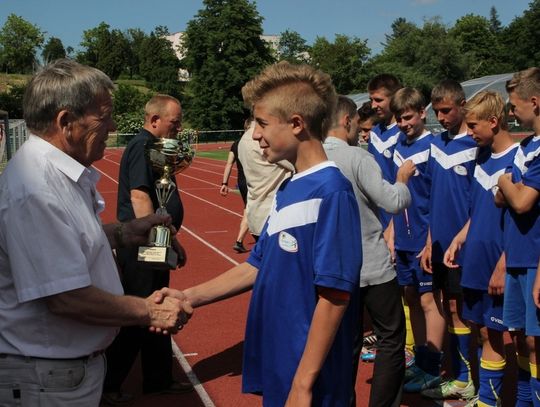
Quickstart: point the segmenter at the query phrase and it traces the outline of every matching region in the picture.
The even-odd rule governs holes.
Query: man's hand
[[[148,239],[149,233],[152,227],[158,225],[164,225],[170,228],[172,236],[176,234],[176,230],[171,224],[171,219],[170,215],[165,215],[151,214],[141,218],[137,218],[123,224],[122,233],[122,244],[127,247],[144,245],[148,243]]]
[[[413,176],[416,171],[416,167],[414,163],[410,160],[406,160],[399,168],[396,175],[396,181],[399,182],[403,183],[407,183],[411,176]]]
[[[223,196],[227,196],[229,192],[229,187],[227,185],[223,184],[220,189],[220,194]]]
[[[150,331],[157,333],[170,334],[176,333],[181,330],[191,317],[193,310],[189,302],[185,300],[185,297],[182,292],[165,287],[146,298],[146,303],[149,311],[150,319]]]

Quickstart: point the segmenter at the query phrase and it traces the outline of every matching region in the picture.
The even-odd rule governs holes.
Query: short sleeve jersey
[[[505,243],[506,261],[507,267],[518,268],[516,267],[537,268],[540,249],[540,204],[538,201],[529,212],[520,215],[510,208],[508,210],[505,217]],[[521,143],[515,157],[512,169],[512,180],[514,183],[523,182],[524,185],[540,190],[540,135],[526,137]]]
[[[158,174],[153,171],[145,156],[145,147],[147,143],[153,140],[154,136],[145,129],[141,129],[140,133],[128,143],[121,160],[120,168],[118,194],[117,209],[117,217],[122,222],[131,220],[135,218],[133,207],[131,201],[131,190],[141,188],[147,191],[152,201],[154,209],[158,209],[159,205],[155,189],[155,182],[160,178],[162,174]],[[179,230],[183,220],[183,207],[177,188],[168,201],[166,206],[167,212],[172,216],[172,224]],[[176,179],[172,180],[176,183]]]
[[[382,124],[377,124],[370,133],[370,137],[368,145],[368,150],[374,157],[381,169],[383,178],[390,183],[394,183],[395,177],[393,159],[393,153],[400,134],[400,130],[396,123],[386,126]],[[380,214],[381,224],[385,230],[392,216],[392,215],[381,209]]]
[[[259,270],[253,291],[248,316],[244,349],[243,378],[243,392],[263,394],[264,406],[284,406],[296,370],[305,347],[309,330],[318,298],[317,287],[327,287],[352,293],[351,301],[357,297],[362,256],[359,212],[356,200],[350,183],[332,163],[328,161],[300,173],[283,182],[276,194],[271,212],[257,244],[247,261]],[[314,389],[314,399],[324,400],[323,406],[348,405],[350,390],[352,339],[359,307],[350,305],[342,321],[333,344],[326,359]]]
[[[428,162],[427,175],[431,183],[429,224],[431,233],[432,247],[432,261],[438,263],[442,263],[444,254],[454,237],[461,229],[469,218],[470,198],[470,189],[473,176],[478,148],[475,141],[465,133],[452,136],[446,131],[433,139],[431,147],[430,157]]]
[[[499,153],[492,153],[487,149],[482,149],[479,154],[471,187],[471,207],[470,224],[465,244],[463,248],[462,277],[461,283],[464,287],[481,290],[487,290],[490,278],[503,252],[504,210],[495,206],[494,197],[497,191],[498,178],[511,167],[518,145],[514,145]]]
[[[395,247],[398,250],[413,251],[419,251],[424,247],[426,242],[429,224],[429,208],[430,186],[429,181],[425,174],[430,153],[430,147],[433,136],[430,132],[426,132],[413,140],[408,140],[405,134],[402,133],[395,148],[393,157],[395,174],[405,161],[410,160],[416,165],[416,172],[409,180],[407,185],[411,194],[412,201],[410,206],[399,214],[394,215]]]

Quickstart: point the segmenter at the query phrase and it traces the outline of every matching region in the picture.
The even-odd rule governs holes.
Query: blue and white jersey
[[[473,176],[478,147],[475,141],[465,133],[452,136],[446,131],[433,139],[431,149],[427,173],[431,183],[429,223],[430,227],[432,244],[432,262],[442,263],[444,254],[454,237],[461,229],[469,218],[470,198],[470,187]]]
[[[474,176],[471,187],[471,204],[470,225],[462,253],[463,262],[461,283],[463,287],[481,290],[487,290],[492,273],[504,250],[503,245],[504,223],[504,210],[495,206],[494,197],[498,189],[497,185],[499,177],[511,168],[518,145],[514,144],[503,152],[493,153],[486,149],[481,149],[474,172]]]
[[[405,134],[401,133],[400,137],[394,151],[394,162],[396,175],[399,168],[405,161],[410,160],[416,165],[416,172],[408,181],[407,186],[411,194],[412,200],[411,205],[399,214],[393,216],[394,221],[395,247],[398,250],[411,251],[419,251],[424,247],[426,242],[429,224],[429,209],[430,187],[429,179],[425,175],[430,154],[430,147],[434,136],[430,133],[426,131],[414,140],[408,140]]]
[[[540,204],[538,201],[529,212],[519,215],[509,207],[505,217],[505,243],[506,261],[507,267],[518,267],[537,268],[540,250]],[[534,188],[540,191],[540,135],[534,135],[526,138],[521,142],[513,163],[512,170],[512,180],[514,183],[523,182],[524,185]]]
[[[381,169],[383,178],[390,183],[394,183],[395,179],[393,159],[393,153],[400,134],[401,134],[399,128],[395,122],[386,127],[385,125],[379,123],[374,127],[370,133],[370,137],[368,145],[368,150],[374,157]],[[392,215],[383,210],[380,210],[380,218],[383,230],[387,227]]]
[[[359,280],[362,258],[359,210],[350,182],[344,177],[334,163],[326,161],[283,182],[276,194],[273,207],[258,242],[247,261],[259,270],[253,290],[247,322],[244,348],[243,377],[243,392],[262,393],[265,406],[284,406],[295,373],[304,350],[317,301],[317,287],[328,287],[352,293],[350,305],[343,319],[314,389],[314,397],[322,400],[324,394],[324,406],[348,405],[350,394],[350,379],[352,372],[351,356],[353,347],[354,327],[357,322]]]

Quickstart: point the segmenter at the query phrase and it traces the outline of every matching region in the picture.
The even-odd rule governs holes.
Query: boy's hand
[[[505,286],[505,268],[500,267],[497,265],[490,279],[488,287],[488,294],[493,295],[503,295]]]
[[[421,267],[424,271],[425,272],[431,274],[433,273],[431,260],[432,252],[431,244],[429,242],[420,252],[417,256],[417,258],[420,258],[420,263]]]
[[[223,184],[222,186],[221,184],[220,190],[220,194],[223,196],[227,196],[229,191],[229,187],[227,185]]]
[[[447,268],[458,268],[459,266],[456,262],[456,258],[458,253],[461,249],[463,242],[455,238],[454,238],[451,243],[444,255],[443,262]]]
[[[416,171],[416,167],[414,163],[410,160],[406,160],[399,168],[396,175],[396,181],[398,182],[407,183],[410,178]]]
[[[300,388],[294,385],[294,381],[288,396],[285,407],[311,407],[312,403],[312,392],[304,388]]]

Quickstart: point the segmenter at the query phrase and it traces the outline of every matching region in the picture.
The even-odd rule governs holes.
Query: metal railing
[[[5,126],[6,121],[0,122],[0,145],[3,147],[0,147],[0,171],[4,168],[7,162],[27,139],[29,134],[27,130],[25,121],[21,119],[9,119],[8,131],[6,133]]]

